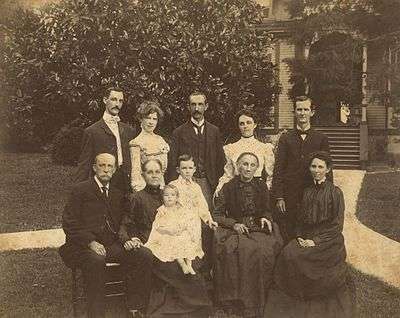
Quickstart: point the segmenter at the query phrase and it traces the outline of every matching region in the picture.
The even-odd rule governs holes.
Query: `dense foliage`
[[[151,98],[159,100],[166,113],[161,129],[166,135],[186,118],[187,96],[194,90],[203,90],[207,95],[210,107],[208,115],[211,120],[222,128],[225,134],[229,134],[233,128],[232,116],[237,109],[246,106],[256,108],[264,124],[268,124],[269,110],[279,89],[274,67],[265,51],[270,42],[268,37],[258,37],[250,26],[260,21],[261,9],[253,0],[140,0],[63,0],[58,3],[42,7],[40,11],[19,10],[4,23],[5,43],[1,53],[1,63],[7,86],[7,111],[10,136],[15,144],[41,146],[47,144],[61,128],[80,118],[90,123],[99,118],[103,110],[102,95],[104,88],[110,85],[120,85],[126,92],[125,106],[122,115],[124,120],[133,123],[136,108],[141,101]]]

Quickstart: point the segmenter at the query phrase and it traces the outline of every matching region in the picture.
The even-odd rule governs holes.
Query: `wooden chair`
[[[126,284],[124,276],[124,273],[121,272],[121,267],[119,263],[106,263],[106,272],[105,295],[106,299],[122,299],[124,303],[126,309]],[[84,289],[84,282],[80,268],[72,269],[72,295],[73,317],[76,318],[78,317],[78,308],[81,302],[82,302],[86,299]]]

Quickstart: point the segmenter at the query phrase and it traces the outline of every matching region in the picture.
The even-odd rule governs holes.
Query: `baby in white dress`
[[[207,204],[201,190],[200,186],[192,180],[195,169],[194,160],[189,156],[185,155],[179,157],[178,162],[179,165],[178,170],[180,177],[176,180],[165,186],[163,193],[163,200],[164,204],[160,207],[153,223],[148,242],[144,245],[149,248],[158,259],[165,262],[177,261],[185,274],[196,274],[192,266],[192,261],[197,257],[202,258],[204,255],[201,244],[201,219],[212,229],[216,228],[218,224],[214,222],[208,210]]]

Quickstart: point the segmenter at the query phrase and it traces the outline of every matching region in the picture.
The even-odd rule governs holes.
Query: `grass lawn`
[[[0,278],[0,317],[38,317],[42,318],[51,317],[71,317],[70,272],[61,262],[56,250],[27,250],[23,251],[7,252],[0,253],[0,270],[2,274]],[[356,294],[359,318],[377,318],[400,317],[400,291],[387,285],[350,267],[350,272],[354,279],[356,287]]]
[[[400,172],[388,172],[371,174],[367,173],[364,178],[361,190],[359,195],[357,209],[357,216],[360,221],[367,226],[377,232],[399,242],[400,242]]]
[[[74,167],[61,166],[53,164],[47,154],[31,154],[9,153],[0,152],[0,161],[3,162],[1,170],[2,177],[0,181],[0,233],[53,228],[60,227],[62,212],[68,192],[68,187],[71,182],[71,177]]]

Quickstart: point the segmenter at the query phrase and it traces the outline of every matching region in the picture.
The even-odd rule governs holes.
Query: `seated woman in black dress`
[[[245,152],[240,155],[236,162],[239,174],[223,186],[215,202],[214,218],[220,226],[215,233],[214,250],[215,255],[214,274],[215,297],[218,303],[223,306],[234,307],[242,315],[246,317],[263,317],[266,296],[272,279],[273,268],[276,256],[283,244],[277,226],[273,224],[269,207],[269,195],[267,185],[260,179],[252,178],[259,165],[257,156],[252,153]]]
[[[142,313],[147,312],[146,317],[152,318],[175,317],[188,318],[207,317],[211,309],[211,304],[203,277],[199,274],[193,275],[185,275],[177,262],[161,262],[157,258],[153,258],[152,270],[154,275],[151,280],[146,283],[151,286],[137,286],[136,293],[144,295],[143,290],[152,289],[149,299],[144,299],[144,308],[140,308]],[[124,218],[123,224],[121,227],[121,235],[132,238],[133,244],[132,248],[145,248],[141,246],[147,242],[151,231],[152,225],[157,213],[157,209],[162,205],[162,197],[160,188],[162,172],[162,163],[157,159],[148,159],[141,167],[142,175],[146,184],[145,188],[132,194],[131,199],[131,209]],[[192,264],[198,274],[199,264],[197,260]],[[136,316],[141,316],[139,311]]]
[[[345,261],[346,253],[342,232],[344,219],[344,200],[342,191],[330,181],[325,179],[332,166],[332,161],[328,153],[321,151],[310,155],[309,168],[315,184],[305,189],[303,196],[302,207],[298,212],[296,228],[297,238],[292,240],[282,251],[277,260],[274,275],[274,287],[271,289],[266,310],[268,317],[322,317],[326,318],[335,317],[339,318],[353,317],[352,308],[352,298],[349,290],[346,286],[347,270]]]

